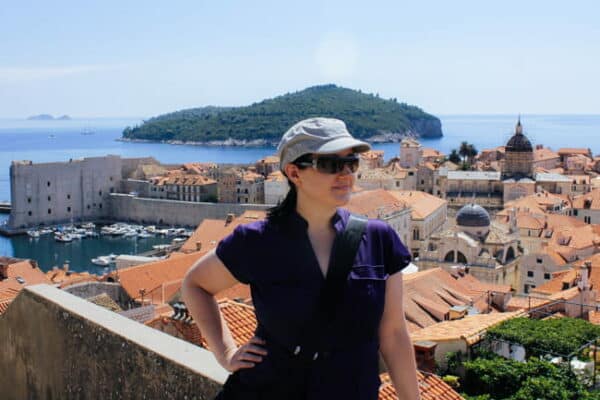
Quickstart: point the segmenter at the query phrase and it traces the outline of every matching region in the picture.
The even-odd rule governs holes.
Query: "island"
[[[54,118],[52,115],[48,114],[38,114],[40,115],[36,115],[28,117],[27,120],[38,120],[42,121],[57,120],[71,120],[71,117],[67,115],[63,115],[59,117]]]
[[[436,117],[425,112],[416,106],[400,102],[396,98],[384,99],[377,94],[365,94],[360,91],[329,84],[310,87],[301,91],[286,94],[242,107],[219,107],[211,106],[182,110],[158,116],[145,121],[139,126],[125,128],[122,134],[122,140],[219,145],[261,145],[277,143],[284,131],[296,122],[306,118],[318,116],[339,118],[346,122],[349,130],[356,137],[373,142],[384,142],[399,141],[404,137],[442,137],[441,121]]]

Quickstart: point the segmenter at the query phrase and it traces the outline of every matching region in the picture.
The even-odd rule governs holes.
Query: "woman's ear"
[[[288,179],[297,186],[300,182],[299,170],[298,166],[291,163],[288,163],[284,168],[284,172]]]

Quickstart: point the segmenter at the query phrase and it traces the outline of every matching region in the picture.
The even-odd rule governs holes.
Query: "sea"
[[[96,118],[78,119],[56,120],[45,121],[14,119],[0,119],[0,201],[10,201],[9,168],[12,160],[29,160],[35,163],[60,161],[111,154],[126,157],[155,157],[159,162],[173,164],[198,161],[224,163],[250,163],[275,153],[275,147],[242,147],[177,145],[158,143],[119,142],[124,127],[142,124],[143,118]],[[147,251],[155,244],[163,243],[168,240],[159,238],[139,240],[123,238],[117,239],[107,238],[89,239],[65,244],[56,242],[50,237],[31,239],[25,235],[11,238],[0,237],[0,256],[10,256],[35,259],[44,271],[68,262],[72,270],[102,273],[103,269],[90,263],[91,258],[111,253],[120,254],[135,254]],[[447,154],[465,141],[472,144],[479,150],[497,147],[505,144],[512,135],[519,115],[443,115],[439,117],[442,123],[443,137],[419,139],[423,146],[437,149]],[[600,115],[520,115],[525,134],[534,145],[542,144],[555,150],[564,147],[589,147],[595,155],[600,152]],[[399,154],[399,143],[374,144],[374,149],[383,150],[385,159],[389,160]],[[0,214],[0,223],[9,217],[4,214]]]

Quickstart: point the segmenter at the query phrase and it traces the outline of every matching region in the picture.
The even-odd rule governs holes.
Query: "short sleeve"
[[[240,225],[229,235],[220,241],[216,249],[216,254],[233,276],[240,282],[245,284],[249,284],[251,280],[251,276],[249,251],[251,247],[248,240],[248,232],[244,226]]]
[[[387,274],[392,275],[408,266],[412,258],[410,253],[402,242],[397,233],[388,224],[387,229],[385,251],[385,269]]]

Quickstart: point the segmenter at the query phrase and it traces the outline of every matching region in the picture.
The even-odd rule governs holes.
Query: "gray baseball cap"
[[[334,153],[348,149],[352,149],[358,153],[369,151],[371,147],[368,143],[355,139],[348,131],[344,122],[338,119],[318,117],[300,121],[287,130],[283,136],[277,148],[277,154],[280,159],[280,168],[282,171],[287,164],[306,154],[323,154]]]

